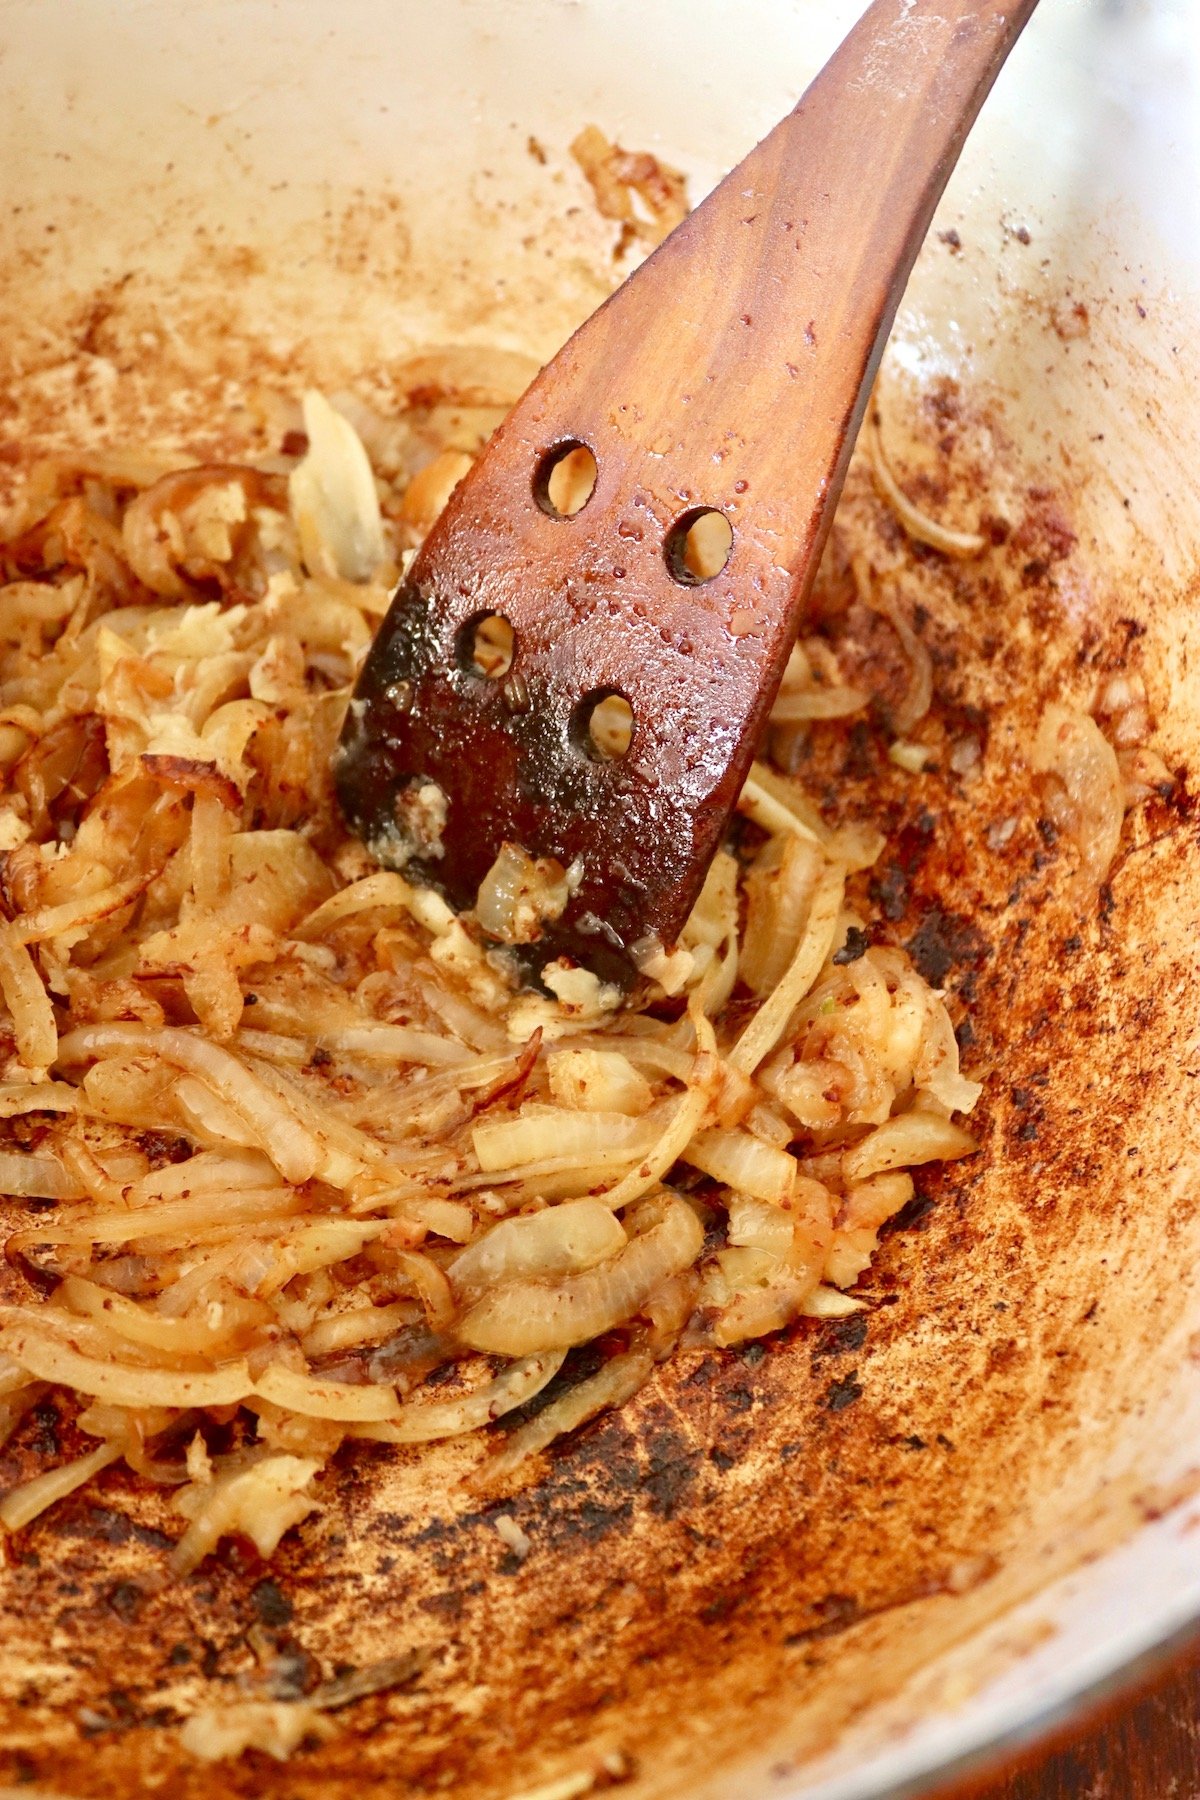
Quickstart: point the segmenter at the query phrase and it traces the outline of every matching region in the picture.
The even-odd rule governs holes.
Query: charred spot
[[[292,1603],[272,1579],[263,1579],[252,1589],[250,1598],[258,1618],[263,1625],[269,1628],[281,1628],[292,1620],[294,1611]]]
[[[860,719],[855,722],[848,735],[846,753],[841,772],[844,778],[852,780],[862,780],[870,777],[876,767],[871,729],[867,722]]]
[[[458,1590],[451,1589],[422,1597],[416,1602],[420,1611],[451,1624],[456,1624],[461,1620],[465,1611],[466,1602],[464,1593]]]
[[[154,1130],[149,1130],[137,1133],[136,1142],[154,1169],[188,1160],[192,1153],[191,1145],[185,1137]]]
[[[853,1370],[840,1380],[833,1381],[823,1396],[821,1403],[828,1412],[835,1414],[844,1411],[860,1399],[864,1391],[857,1378],[857,1370]]]
[[[937,1205],[929,1195],[918,1192],[890,1219],[884,1222],[879,1231],[879,1236],[882,1241],[901,1232],[925,1230]]]
[[[703,1453],[678,1431],[661,1427],[649,1434],[646,1445],[647,1465],[641,1484],[652,1512],[664,1519],[671,1519],[689,1503]]]
[[[709,1625],[721,1623],[732,1615],[742,1603],[745,1595],[735,1590],[716,1595],[700,1609],[699,1616],[702,1622]]]
[[[555,1546],[565,1543],[575,1543],[586,1546],[600,1544],[619,1532],[627,1530],[634,1516],[633,1498],[627,1497],[612,1505],[607,1505],[584,1488],[580,1500],[568,1510],[566,1505],[557,1502],[548,1508],[546,1529],[549,1540]],[[551,1489],[547,1497],[557,1499],[556,1491]]]
[[[952,969],[963,966],[976,967],[990,955],[990,944],[976,925],[964,915],[947,913],[934,906],[923,918],[916,931],[905,946],[917,970],[934,988],[944,987]]]
[[[31,1414],[35,1429],[31,1444],[31,1448],[36,1456],[47,1459],[56,1459],[62,1454],[61,1433],[62,1422],[56,1403],[52,1397],[47,1397],[35,1405]]]
[[[861,959],[870,947],[870,939],[868,933],[855,925],[848,929],[844,944],[833,954],[832,961],[835,965],[845,966]]]
[[[140,1525],[123,1513],[112,1508],[90,1503],[83,1509],[82,1516],[64,1511],[56,1528],[61,1535],[84,1535],[118,1546],[136,1543],[150,1549],[170,1551],[175,1548],[175,1539],[156,1529]]]
[[[109,1591],[106,1597],[107,1606],[125,1623],[131,1623],[136,1617],[145,1598],[143,1590],[136,1582],[127,1580],[115,1584]]]
[[[869,888],[870,897],[880,908],[885,918],[893,923],[903,919],[908,903],[908,879],[897,862],[888,862],[879,877],[872,879]]]
[[[825,1358],[857,1352],[865,1345],[868,1332],[868,1316],[865,1311],[852,1314],[845,1318],[827,1322],[821,1328],[812,1351],[812,1360],[816,1362]]]

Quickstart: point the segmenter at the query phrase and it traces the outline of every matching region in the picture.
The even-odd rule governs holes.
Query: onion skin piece
[[[660,1221],[635,1238],[620,1253],[592,1269],[553,1285],[538,1281],[513,1281],[483,1297],[459,1322],[457,1334],[461,1342],[486,1353],[518,1356],[585,1343],[627,1320],[662,1282],[690,1266],[701,1251],[704,1233],[696,1214],[681,1198],[669,1196]]]

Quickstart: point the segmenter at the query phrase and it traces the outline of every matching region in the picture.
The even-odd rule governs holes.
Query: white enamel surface
[[[561,228],[562,207],[587,198],[562,152],[583,121],[683,162],[698,192],[779,117],[854,19],[858,5],[828,0],[291,0],[177,0],[157,7],[124,0],[0,0],[0,251],[24,248],[43,258],[43,279],[79,289],[132,263],[171,276],[188,267],[196,226],[265,247],[268,269],[242,296],[248,318],[270,317],[284,348],[303,331],[360,362],[393,336],[493,342],[545,355],[601,293],[588,269],[599,238],[590,217]],[[1046,0],[1000,81],[942,208],[975,254],[924,257],[902,314],[897,359],[914,372],[969,366],[1008,387],[1031,454],[1052,452],[1046,414],[1067,419],[1080,441],[1100,423],[1111,433],[1111,492],[1098,483],[1093,502],[1118,557],[1125,534],[1138,529],[1160,539],[1164,572],[1178,575],[1200,533],[1193,408],[1148,428],[1133,389],[1150,371],[1177,395],[1195,376],[1194,295],[1200,286],[1200,9],[1193,0]],[[1200,1613],[1200,1558],[1187,1504],[1027,1603],[1024,1617],[996,1625],[997,1673],[972,1693],[954,1692],[954,1653],[887,1715],[869,1719],[818,1768],[795,1776],[787,1791],[832,1800],[880,1793],[1035,1721]],[[347,269],[329,270],[320,218],[356,188],[400,193],[411,252],[388,293],[362,297]],[[1014,293],[1063,292],[1073,271],[1081,293],[1107,295],[1096,326],[1114,360],[1077,358],[1052,394],[1041,387],[1036,345],[1008,342],[997,328]],[[1196,1369],[1179,1370],[1174,1420],[1146,1483],[1169,1483],[1196,1460]],[[470,265],[458,279],[458,313],[427,272],[438,262]],[[532,130],[562,173],[552,183],[525,150]],[[372,262],[395,252],[377,221],[364,239]],[[1136,362],[1121,363],[1121,344],[1140,303]],[[1027,227],[1028,248],[1004,227]]]

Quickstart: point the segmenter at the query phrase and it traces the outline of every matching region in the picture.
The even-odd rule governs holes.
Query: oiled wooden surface
[[[956,1791],[952,1800],[1200,1800],[1200,1644],[1195,1645],[1182,1657],[1131,1696],[1108,1707],[1087,1726],[1064,1737],[1051,1748],[1000,1775]]]

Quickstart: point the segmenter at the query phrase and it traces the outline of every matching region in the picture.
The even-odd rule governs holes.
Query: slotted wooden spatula
[[[874,373],[912,263],[971,123],[1037,0],[876,0],[795,108],[589,320],[539,375],[455,493],[402,584],[362,672],[339,752],[337,774],[344,814],[382,860],[407,867],[465,909],[506,842],[573,868],[574,894],[527,955],[533,967],[563,953],[625,984],[634,945],[671,944],[688,915],[752,759],[801,617]],[[705,515],[707,562],[692,527]],[[595,486],[578,508],[593,461]]]

